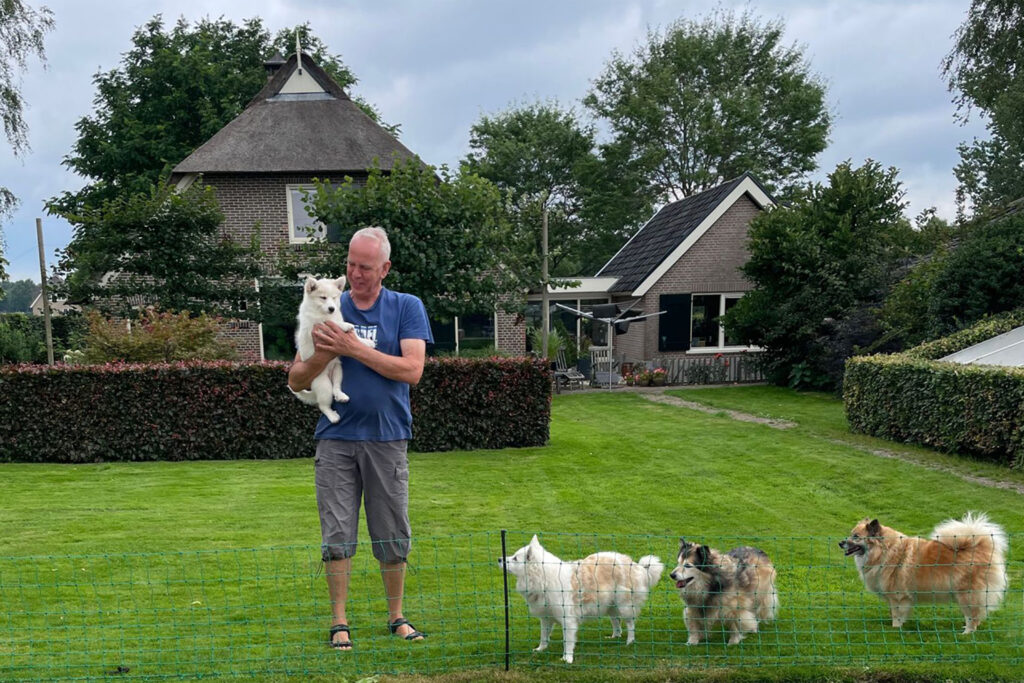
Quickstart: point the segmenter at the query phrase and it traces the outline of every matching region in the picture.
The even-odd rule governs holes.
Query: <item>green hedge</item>
[[[141,365],[59,366],[21,365],[0,367],[0,461],[83,463],[105,461],[292,458],[310,456],[314,449],[313,430],[320,411],[295,399],[286,388],[287,362],[248,364],[220,361]],[[548,440],[550,411],[550,377],[543,365],[525,359],[461,360],[429,360],[420,385],[413,390],[414,432],[413,450],[424,451],[543,445]]]
[[[851,358],[847,363],[844,381],[844,400],[847,417],[853,431],[898,441],[922,444],[946,451],[961,453],[1020,469],[1024,467],[1024,369],[951,363],[933,360],[1007,331],[1024,322],[1024,312],[1017,312],[988,320],[943,339],[928,343],[904,353]]]

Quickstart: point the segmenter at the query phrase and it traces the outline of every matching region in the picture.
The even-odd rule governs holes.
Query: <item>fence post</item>
[[[510,622],[509,603],[508,580],[508,573],[505,560],[508,556],[506,546],[506,529],[501,529],[502,572],[504,588],[503,592],[504,598],[505,634],[505,671],[510,671]]]

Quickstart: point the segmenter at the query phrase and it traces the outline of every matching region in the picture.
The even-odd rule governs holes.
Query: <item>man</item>
[[[417,297],[388,290],[382,284],[390,269],[390,245],[386,232],[377,226],[358,230],[350,240],[346,273],[350,288],[341,297],[342,315],[355,329],[347,334],[331,321],[313,328],[315,353],[305,362],[297,355],[287,378],[292,391],[308,390],[311,382],[333,357],[342,357],[344,390],[351,402],[334,404],[342,419],[334,425],[322,414],[316,428],[315,480],[327,582],[332,604],[331,647],[347,650],[353,647],[346,611],[351,559],[356,552],[360,498],[363,497],[373,553],[379,562],[388,606],[388,626],[392,633],[407,640],[422,640],[425,636],[402,616],[405,570],[411,535],[408,514],[408,473],[407,444],[411,436],[410,385],[418,384],[424,368],[426,343],[433,341],[425,308]],[[363,343],[357,336],[375,341],[375,347]]]

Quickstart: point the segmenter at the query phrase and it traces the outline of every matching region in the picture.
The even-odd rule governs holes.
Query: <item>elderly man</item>
[[[289,388],[297,392],[308,389],[312,380],[333,358],[341,356],[344,390],[351,402],[334,404],[342,419],[334,425],[323,415],[316,426],[315,480],[328,588],[332,604],[331,646],[346,651],[353,647],[346,611],[351,560],[356,551],[360,498],[364,504],[374,557],[379,561],[388,607],[388,626],[392,634],[408,640],[421,640],[427,635],[417,630],[402,614],[406,561],[410,546],[411,531],[408,514],[408,440],[412,437],[409,388],[422,378],[426,344],[433,341],[425,308],[419,298],[382,287],[390,268],[390,245],[386,232],[377,226],[358,230],[350,240],[346,274],[350,288],[341,297],[342,317],[355,328],[348,334],[331,322],[314,327],[315,353],[304,362],[297,355],[288,375]],[[355,336],[374,342],[369,346]]]

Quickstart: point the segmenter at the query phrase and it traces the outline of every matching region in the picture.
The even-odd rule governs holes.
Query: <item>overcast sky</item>
[[[168,22],[222,16],[237,23],[258,15],[271,32],[308,21],[333,54],[339,54],[360,80],[354,91],[375,105],[387,122],[401,124],[401,141],[430,164],[455,166],[468,151],[468,129],[483,114],[494,114],[518,103],[553,99],[582,111],[580,102],[614,50],[629,52],[653,29],[683,17],[699,20],[720,4],[711,0],[402,0],[373,2],[338,0],[222,0],[213,3],[190,0],[106,0],[101,11],[94,2],[51,0],[45,3],[55,14],[56,29],[46,36],[47,69],[32,61],[22,83],[32,150],[21,160],[15,159],[6,145],[0,145],[0,181],[21,199],[21,207],[3,227],[10,278],[40,280],[34,218],[42,217],[48,266],[54,262],[53,252],[72,238],[69,224],[44,214],[44,202],[63,191],[79,189],[85,182],[60,165],[76,140],[75,122],[92,112],[95,73],[119,67],[122,55],[130,49],[132,31],[158,13]],[[764,20],[781,18],[786,26],[786,43],[801,45],[813,71],[826,81],[834,125],[827,149],[820,155],[816,181],[848,158],[859,166],[867,157],[897,168],[907,191],[908,217],[932,205],[946,218],[953,219],[957,143],[985,134],[981,121],[959,126],[939,66],[969,5],[969,0],[876,1],[854,0],[779,0],[756,2],[721,2],[725,8],[749,9]]]

